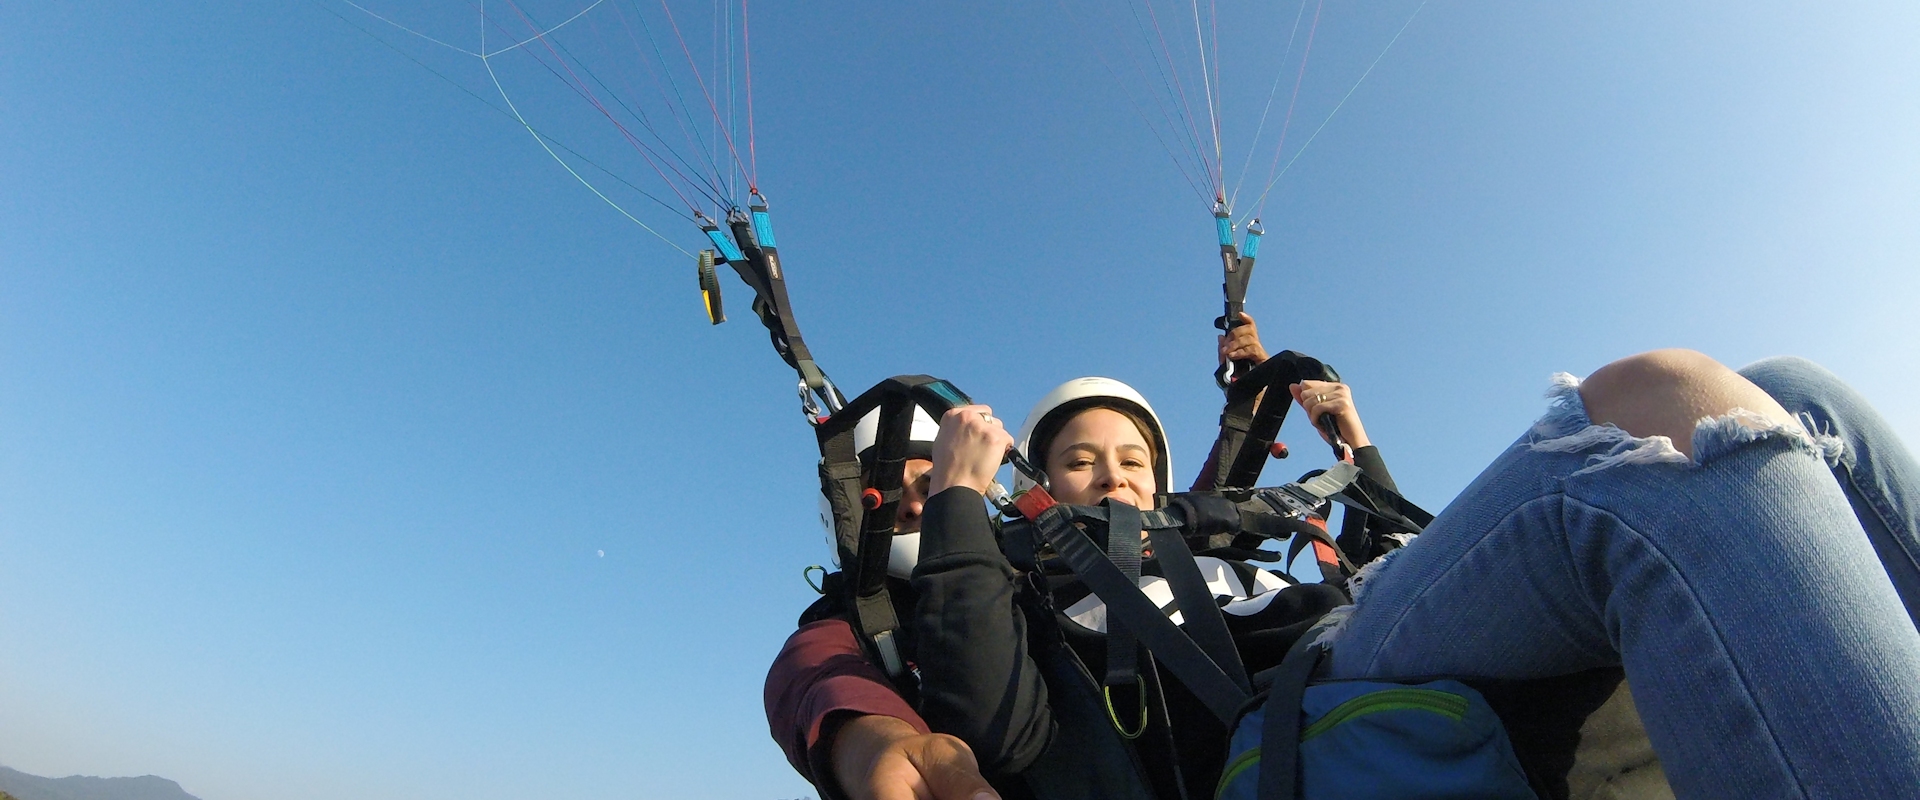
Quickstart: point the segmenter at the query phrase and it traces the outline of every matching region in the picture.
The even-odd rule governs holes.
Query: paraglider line
[[[1199,148],[1203,140],[1194,124],[1196,117],[1192,112],[1184,90],[1184,83],[1181,79],[1164,36],[1164,32],[1158,21],[1152,0],[1145,0],[1150,19],[1160,43],[1161,50],[1167,59],[1186,119],[1196,153],[1209,175],[1214,171]]]
[[[473,52],[420,32],[393,20],[376,13],[350,0],[340,0],[344,3],[374,18],[416,37],[466,55],[477,57],[483,57],[481,53]]]
[[[1255,203],[1256,208],[1253,216],[1257,216],[1262,208],[1267,197],[1278,182],[1305,151],[1377,66],[1409,27],[1426,4],[1428,0],[1423,0],[1419,5],[1360,77],[1302,146],[1265,188]]]
[[[688,125],[691,115],[682,110],[689,107],[674,78],[655,37],[636,4],[634,8],[634,15],[648,39],[655,61],[646,61],[642,52],[642,60],[647,66],[661,94],[662,99],[683,135],[701,154],[712,171],[711,186],[719,180],[722,171],[712,153]],[[631,25],[623,13],[621,19],[628,29],[629,38],[639,50],[639,43],[632,38]],[[662,86],[660,80],[664,73],[667,85]],[[667,97],[667,88],[672,88],[673,97]],[[675,107],[674,98],[679,99],[679,105]]]
[[[687,59],[696,81],[708,103],[716,124],[720,124],[721,118],[711,93],[707,89],[689,49],[665,0],[660,0],[663,10]],[[727,132],[726,141],[736,167],[744,173],[744,165],[739,157],[730,132]]]
[[[520,122],[514,115],[430,66],[331,8],[322,0],[309,0],[313,4],[431,74],[508,120]],[[640,195],[659,205],[668,212],[690,222],[694,219],[680,211],[673,205],[642,189],[572,148],[563,141],[540,130],[528,127],[533,133]]]
[[[1108,73],[1123,90],[1130,106],[1154,136],[1191,188],[1203,201],[1207,199],[1199,181],[1195,179],[1187,163],[1182,160],[1176,150],[1147,115],[1126,82],[1099,48],[1094,48],[1094,53]],[[1056,0],[1061,8],[1071,17],[1078,17],[1066,0]],[[1177,130],[1166,110],[1165,104],[1157,104],[1172,129]],[[1110,23],[1110,27],[1114,27],[1117,35],[1119,29]],[[1161,75],[1164,82],[1165,74],[1161,69]],[[1156,67],[1160,64],[1156,58]]]
[[[1208,51],[1204,38],[1204,28],[1201,24],[1198,0],[1191,0],[1196,37],[1196,44],[1201,63],[1201,72],[1214,148],[1215,156],[1210,176],[1213,180],[1216,196],[1221,192],[1219,163],[1222,159],[1222,151],[1216,103],[1212,86],[1213,82],[1209,67]]]
[[[1264,125],[1269,116],[1277,90],[1284,77],[1284,66],[1290,59],[1291,51],[1296,41],[1299,23],[1304,16],[1304,7],[1306,0],[1301,0],[1296,13],[1296,18],[1290,31],[1287,47],[1283,53],[1281,69],[1277,71],[1271,86],[1269,95],[1252,138],[1252,145],[1248,148],[1241,172],[1236,179],[1232,195],[1229,199],[1229,205],[1237,201],[1238,190],[1244,185],[1246,175],[1264,130]]]
[[[694,174],[694,178],[669,164],[667,165],[677,177],[702,194],[710,198],[717,198],[721,191],[683,157],[671,147],[654,127],[645,115],[630,106],[590,68],[567,48],[564,43],[555,40],[547,44],[550,53],[555,46],[560,51],[554,57],[566,65],[566,58],[560,58],[562,54],[580,65],[580,69],[618,105],[638,122],[660,144],[663,149],[690,172]],[[610,113],[597,99],[581,88],[569,85],[576,93],[600,110],[621,132],[633,146],[644,150],[643,155],[650,155],[664,162],[666,158],[657,150],[643,142],[637,141]],[[527,54],[565,84],[569,82],[562,77],[533,52],[529,50]],[[696,184],[696,177],[699,183],[705,184],[709,191],[700,191],[700,187]],[[663,173],[662,178],[671,182]]]
[[[1168,124],[1170,133],[1177,137],[1181,126],[1180,122],[1185,120],[1173,80],[1169,79],[1170,60],[1162,58],[1162,50],[1155,47],[1153,38],[1147,35],[1147,22],[1141,19],[1138,4],[1129,0],[1129,9],[1135,24],[1135,29],[1154,66],[1164,93],[1164,100],[1153,103]],[[1191,134],[1180,142],[1186,146],[1186,154],[1192,157],[1194,166],[1202,175],[1207,171],[1205,158],[1191,124],[1187,123],[1187,127]],[[1207,192],[1199,186],[1202,182],[1189,178],[1203,202],[1210,202]],[[1187,166],[1169,148],[1169,153],[1181,167],[1183,174],[1187,172]],[[1117,25],[1109,20],[1109,26],[1114,28],[1116,36],[1122,39],[1127,38],[1119,30]],[[1129,93],[1131,99],[1131,89],[1116,73],[1115,77]],[[1176,115],[1181,116],[1181,121],[1174,120]],[[1150,121],[1148,126],[1158,132]]]
[[[692,254],[637,218],[594,186],[555,153],[538,133],[526,121],[505,91],[491,65],[490,59],[481,60],[497,90],[517,121],[532,134],[540,146],[573,177],[611,207],[631,221],[684,255],[692,258]]]
[[[1291,119],[1294,114],[1307,65],[1310,59],[1313,44],[1316,38],[1318,24],[1324,5],[1324,0],[1319,0],[1316,5],[1316,13],[1309,31],[1309,35],[1304,48],[1302,57],[1278,142],[1276,146],[1274,159],[1270,165],[1269,176],[1270,181],[1275,178],[1275,169],[1279,163],[1290,128]]]
[[[748,180],[750,193],[757,194],[757,155],[755,141],[750,35],[747,0],[741,0],[741,15],[742,47],[744,62],[746,104],[748,128],[749,162],[749,171]]]
[[[697,210],[698,206],[686,196],[661,167],[644,143],[639,142],[627,128],[616,119],[604,105],[591,92],[586,90],[585,84],[574,71],[573,67],[556,51],[552,42],[542,39],[542,43],[572,78],[571,87],[606,117],[622,135],[643,157],[689,208]],[[535,24],[513,0],[505,0],[510,7],[531,27]],[[489,75],[494,77],[495,87],[500,88],[503,98],[506,96],[503,88],[499,87],[499,82],[491,67],[490,59],[482,59],[488,68]],[[692,187],[692,181],[674,169],[675,174]],[[536,58],[538,62],[553,72],[552,68],[543,60]],[[672,165],[668,164],[666,169],[673,169]],[[581,69],[587,69],[583,63]],[[509,100],[509,107],[513,106]],[[559,77],[556,71],[554,76]]]
[[[523,47],[537,40],[543,40],[550,34],[578,19],[606,0],[597,0],[571,17],[552,27],[538,33],[532,37],[505,48],[484,54],[483,58],[488,58]],[[514,5],[509,1],[510,6]]]

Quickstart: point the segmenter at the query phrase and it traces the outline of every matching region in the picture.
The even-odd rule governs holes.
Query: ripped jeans
[[[1402,679],[1432,676],[1535,678],[1622,664],[1652,743],[1678,796],[1706,798],[1812,797],[1881,798],[1920,796],[1920,578],[1914,461],[1870,407],[1829,372],[1801,359],[1769,359],[1741,371],[1802,420],[1812,435],[1739,414],[1701,421],[1690,460],[1663,438],[1635,439],[1615,427],[1591,425],[1572,376],[1557,376],[1548,414],[1465,489],[1415,542],[1362,572],[1350,615],[1331,631],[1333,677]]]

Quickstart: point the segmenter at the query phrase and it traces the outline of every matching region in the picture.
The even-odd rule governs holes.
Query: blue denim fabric
[[[1804,358],[1778,357],[1759,361],[1740,370],[1740,374],[1764,390],[1811,430],[1835,436],[1844,442],[1844,450],[1829,464],[1911,618],[1920,626],[1920,496],[1920,467],[1886,422],[1860,395],[1827,370]]]
[[[1740,414],[1701,422],[1690,460],[1662,437],[1635,439],[1616,428],[1590,424],[1571,375],[1558,377],[1550,412],[1478,477],[1416,541],[1361,573],[1351,614],[1330,631],[1333,677],[1405,679],[1439,676],[1531,678],[1623,664],[1638,708],[1672,785],[1681,798],[1910,797],[1920,793],[1920,638],[1830,466],[1845,463],[1845,439],[1776,428]],[[1845,387],[1798,364],[1770,362],[1764,376],[1824,398],[1795,409],[1829,408]],[[1886,474],[1856,460],[1846,474],[1868,476],[1880,500],[1912,496]],[[1831,416],[1832,428],[1870,439],[1885,436],[1883,426],[1843,425]],[[1861,453],[1891,452],[1878,442],[1862,441]]]

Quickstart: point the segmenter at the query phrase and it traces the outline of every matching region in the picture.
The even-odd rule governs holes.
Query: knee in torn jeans
[[[1636,437],[1615,425],[1595,425],[1587,415],[1579,390],[1580,380],[1567,372],[1554,375],[1548,393],[1549,409],[1530,431],[1526,447],[1537,452],[1575,453],[1590,452],[1586,465],[1572,475],[1582,475],[1618,466],[1641,464],[1677,464],[1696,468],[1751,442],[1780,437],[1834,465],[1845,450],[1842,440],[1830,433],[1817,431],[1811,416],[1802,414],[1799,424],[1784,424],[1745,409],[1733,408],[1726,414],[1698,419],[1692,435],[1693,458],[1679,451],[1667,436]]]

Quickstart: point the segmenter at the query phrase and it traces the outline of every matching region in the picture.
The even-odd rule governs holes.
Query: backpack
[[[1359,680],[1313,682],[1313,675],[1326,651],[1308,635],[1268,677],[1273,683],[1250,703],[1232,730],[1229,758],[1215,793],[1216,800],[1330,800],[1334,798],[1395,798],[1399,800],[1536,800],[1537,796],[1514,753],[1501,720],[1478,691],[1458,681],[1445,679],[1412,684]]]

